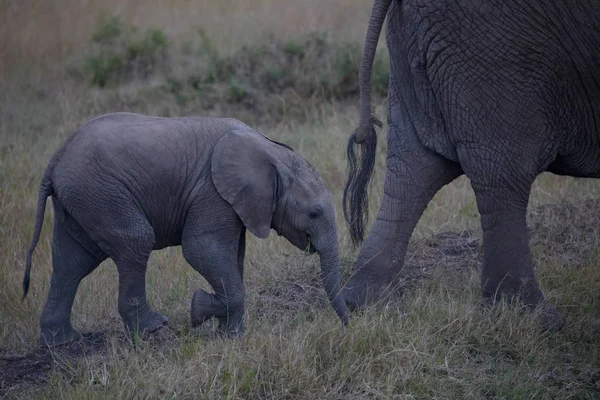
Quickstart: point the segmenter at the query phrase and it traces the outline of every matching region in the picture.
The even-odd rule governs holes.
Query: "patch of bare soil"
[[[0,398],[8,397],[23,390],[44,384],[51,372],[59,371],[68,374],[73,362],[82,358],[107,354],[109,340],[112,336],[123,346],[135,344],[123,331],[105,331],[101,332],[91,332],[83,334],[81,340],[53,348],[41,347],[23,356],[14,356],[0,357]],[[171,328],[167,325],[155,332],[144,336],[144,342],[150,348],[161,348],[170,343],[174,342],[179,338],[180,332]],[[6,349],[0,349],[0,354],[7,353]]]
[[[292,315],[297,315],[301,314],[310,315],[310,311],[316,308],[327,307],[329,303],[324,292],[320,269],[316,264],[305,261],[305,265],[299,266],[295,264],[299,261],[293,256],[288,256],[291,264],[280,277],[276,276],[257,285],[257,290],[253,293],[248,293],[248,300],[252,306],[253,314],[261,323],[268,324],[276,323],[281,318],[281,314]],[[299,257],[310,257],[302,255]]]
[[[461,232],[441,232],[429,238],[413,242],[408,247],[404,266],[398,278],[396,294],[402,296],[408,293],[413,286],[424,279],[432,279],[434,271],[441,268],[450,272],[446,275],[449,279],[459,277],[455,272],[456,270],[475,269],[481,265],[482,253],[480,248],[481,238],[481,232],[463,231]]]
[[[480,260],[481,252],[479,251],[480,237],[481,236],[471,231],[464,231],[460,232],[443,232],[410,246],[407,252],[407,258],[405,262],[408,267],[424,269],[435,266],[453,266],[458,263],[472,265]]]
[[[65,370],[70,361],[85,356],[103,353],[106,349],[106,332],[94,332],[84,334],[80,341],[75,342],[52,349],[46,347],[42,347],[30,353],[23,356],[16,356],[0,358],[0,397],[11,396],[9,395],[25,387],[38,385],[44,383],[53,369],[61,370]]]

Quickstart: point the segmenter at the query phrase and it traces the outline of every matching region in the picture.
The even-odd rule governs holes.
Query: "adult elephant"
[[[600,7],[591,0],[558,2],[534,0],[478,1],[404,1],[376,0],[372,10],[360,70],[360,121],[347,146],[350,169],[344,195],[344,211],[355,245],[362,241],[367,215],[367,185],[373,170],[377,127],[382,125],[371,113],[370,94],[370,74],[378,39],[386,14],[388,19],[386,37],[391,66],[388,97],[388,153],[383,197],[376,220],[362,247],[344,295],[346,301],[352,308],[371,303],[384,295],[401,269],[411,233],[428,203],[439,189],[464,173],[470,178],[475,193],[483,231],[483,264],[481,278],[483,295],[493,302],[501,295],[517,295],[529,306],[544,306],[548,327],[561,327],[564,319],[545,299],[536,281],[526,230],[526,212],[531,186],[537,175],[544,172],[581,177],[600,177]],[[360,144],[360,156],[355,153],[354,142]]]

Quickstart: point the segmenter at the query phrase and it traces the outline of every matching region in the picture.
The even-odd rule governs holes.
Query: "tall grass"
[[[479,217],[468,178],[461,178],[443,188],[432,200],[416,228],[406,260],[406,290],[384,306],[353,315],[349,328],[343,332],[321,286],[317,259],[304,255],[276,234],[263,241],[248,235],[245,279],[247,296],[245,338],[236,341],[214,337],[211,323],[197,330],[189,327],[189,313],[192,291],[208,284],[187,265],[178,247],[154,252],[149,261],[147,284],[150,305],[169,318],[169,326],[141,344],[124,338],[117,308],[118,277],[113,261],[107,261],[81,284],[73,309],[72,323],[81,332],[108,331],[105,351],[70,361],[53,352],[57,366],[42,383],[4,381],[10,371],[0,370],[0,395],[18,398],[316,398],[339,399],[378,398],[596,398],[600,390],[600,277],[598,270],[600,181],[542,174],[536,181],[530,199],[529,225],[536,269],[544,293],[568,317],[564,330],[550,336],[537,330],[535,315],[524,315],[513,306],[481,307],[478,272],[481,264]],[[101,90],[69,74],[55,74],[85,52],[99,15],[115,15],[140,27],[161,28],[174,45],[180,45],[201,26],[224,54],[232,55],[245,43],[252,47],[272,42],[271,34],[292,39],[310,32],[324,30],[361,43],[371,2],[308,1],[278,2],[272,0],[232,1],[38,1],[4,1],[0,37],[1,67],[14,69],[0,91],[0,356],[21,356],[36,350],[40,314],[48,290],[51,267],[52,211],[49,203],[42,237],[34,255],[31,289],[26,301],[21,301],[24,252],[31,240],[39,179],[51,155],[71,132],[89,118],[108,111],[131,111],[157,115],[220,115],[222,108],[207,110],[194,103],[192,107],[140,89],[153,84],[152,79]],[[356,99],[329,98],[301,101],[304,117],[299,121],[284,113],[278,120],[258,118],[252,124],[272,138],[289,144],[319,170],[333,196],[345,279],[351,271],[355,255],[341,213],[341,197],[346,173],[345,142],[358,121]],[[372,222],[382,196],[385,167],[385,140],[380,140],[370,204]],[[16,67],[38,71],[27,76],[14,75]],[[378,99],[377,114],[385,116],[385,101]],[[235,118],[250,115],[247,110],[231,109]]]

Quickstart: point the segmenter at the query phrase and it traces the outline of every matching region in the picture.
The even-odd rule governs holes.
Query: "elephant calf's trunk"
[[[329,249],[324,251],[318,250],[320,257],[322,276],[324,286],[331,304],[345,327],[348,325],[348,311],[341,292],[339,262],[337,250],[334,245],[333,250]]]

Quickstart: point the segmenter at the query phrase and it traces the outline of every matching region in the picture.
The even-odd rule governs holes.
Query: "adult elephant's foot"
[[[220,333],[228,337],[234,338],[243,336],[244,332],[243,319],[244,308],[243,303],[243,297],[236,299],[231,299],[226,305],[213,294],[207,292],[202,289],[197,289],[193,296],[191,306],[191,321],[192,327],[197,327],[201,325],[206,321],[216,316],[219,321],[219,329]]]
[[[538,315],[538,319],[542,329],[549,332],[556,332],[562,329],[565,323],[565,319],[563,315],[551,304],[546,301],[544,301],[538,305],[535,310]]]
[[[550,332],[555,332],[563,328],[565,321],[564,316],[550,303],[545,298],[538,286],[533,281],[525,282],[517,280],[506,279],[499,285],[484,285],[483,290],[484,298],[489,305],[495,304],[500,298],[504,298],[510,301],[518,301],[525,306],[525,311],[536,314],[539,325],[542,330]]]
[[[64,345],[80,340],[82,337],[80,333],[73,329],[69,322],[61,326],[47,327],[42,326],[41,332],[39,338],[39,345],[46,347],[54,347]]]
[[[342,291],[343,298],[348,308],[352,311],[357,311],[369,306],[383,299],[390,294],[390,283],[386,280],[380,279],[375,281],[373,280],[368,280],[354,275],[346,284]]]
[[[564,327],[565,321],[563,314],[556,309],[553,305],[545,300],[543,300],[536,305],[532,304],[522,303],[526,307],[522,310],[526,313],[532,313],[536,315],[538,324],[542,331],[551,332],[556,332],[560,330]],[[485,298],[488,305],[492,306],[494,302],[489,298]]]
[[[168,324],[168,319],[162,315],[149,309],[144,310],[137,315],[125,317],[124,320],[125,329],[130,333],[137,333],[141,335],[149,334],[155,332],[164,326]]]
[[[353,312],[383,301],[398,288],[399,280],[397,279],[403,267],[404,253],[408,239],[392,240],[389,235],[381,232],[396,231],[396,225],[386,220],[378,219],[375,224],[373,230],[363,244],[356,261],[350,278],[343,287],[342,294],[347,307]]]

